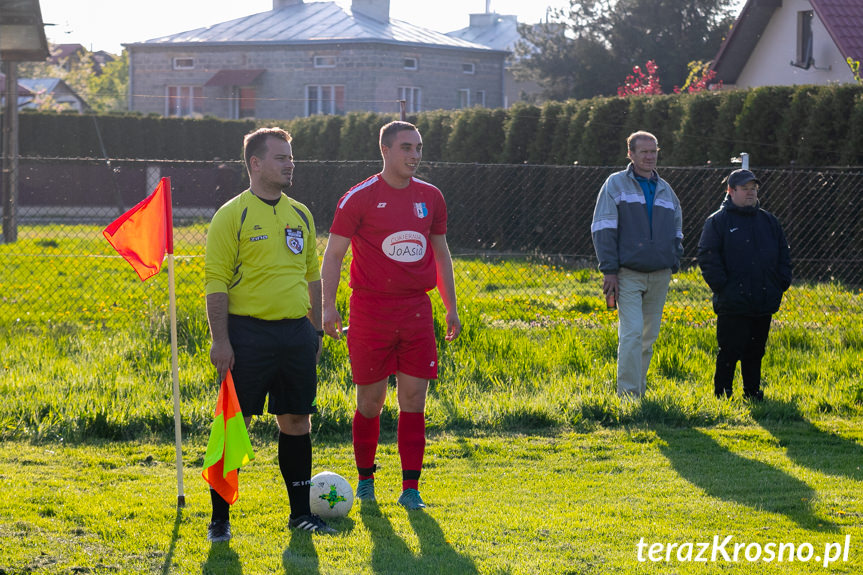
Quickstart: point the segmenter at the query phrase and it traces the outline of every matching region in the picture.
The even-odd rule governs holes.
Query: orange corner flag
[[[140,277],[142,282],[159,273],[166,253],[173,253],[173,234],[170,178],[162,178],[154,192],[105,228],[102,233],[120,255],[130,263]]]
[[[236,393],[231,373],[229,370],[221,385],[203,465],[202,477],[229,505],[238,501],[238,469],[255,458]]]

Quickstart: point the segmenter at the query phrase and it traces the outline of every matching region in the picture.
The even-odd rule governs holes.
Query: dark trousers
[[[744,396],[755,397],[760,396],[761,361],[764,355],[772,317],[771,315],[757,316],[719,315],[717,319],[717,330],[718,350],[714,380],[714,391],[717,396],[731,396],[733,379],[737,362],[741,362],[741,372],[743,383]]]

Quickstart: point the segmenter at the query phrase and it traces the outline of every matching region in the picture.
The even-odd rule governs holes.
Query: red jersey
[[[446,233],[446,205],[440,190],[431,184],[413,178],[405,189],[391,188],[378,173],[352,188],[339,200],[330,232],[351,239],[352,255],[349,284],[353,290],[395,295],[407,295],[426,292],[436,287],[437,277],[434,256],[429,240],[430,235],[442,235]]]

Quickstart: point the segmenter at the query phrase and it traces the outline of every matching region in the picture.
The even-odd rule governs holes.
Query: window
[[[314,68],[332,68],[336,67],[336,56],[314,56]]]
[[[796,60],[790,64],[804,69],[808,69],[814,64],[813,51],[813,37],[812,30],[813,10],[801,11],[797,13],[797,41]]]
[[[403,66],[405,70],[418,70],[418,62],[417,58],[409,57],[404,59]]]
[[[199,86],[169,86],[167,89],[167,106],[166,115],[181,117],[194,115],[202,113],[203,93],[203,89]]]
[[[476,92],[474,100],[474,105],[484,107],[486,107],[486,94],[485,90],[480,90]]]
[[[195,68],[195,62],[194,58],[187,58],[189,57],[179,58],[173,58],[173,69],[178,70],[186,70]]]
[[[248,118],[254,118],[256,114],[255,106],[256,104],[256,92],[255,88],[249,87],[232,87],[230,92],[229,103],[229,117],[233,119]]]
[[[466,108],[470,106],[470,89],[459,89],[457,95],[457,108]]]
[[[306,115],[311,116],[317,114],[341,114],[345,112],[345,90],[343,85],[308,85],[306,92],[307,100]]]
[[[463,63],[462,66],[463,73],[472,75],[475,74],[475,64],[473,63]]]
[[[398,87],[398,100],[406,100],[406,113],[417,113],[421,111],[421,89],[417,87]]]

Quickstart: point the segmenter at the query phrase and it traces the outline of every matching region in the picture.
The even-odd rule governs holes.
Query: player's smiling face
[[[392,146],[381,146],[384,160],[384,171],[385,179],[395,187],[403,187],[408,185],[410,178],[414,176],[422,157],[422,140],[419,132],[412,130],[402,130],[395,134]]]

